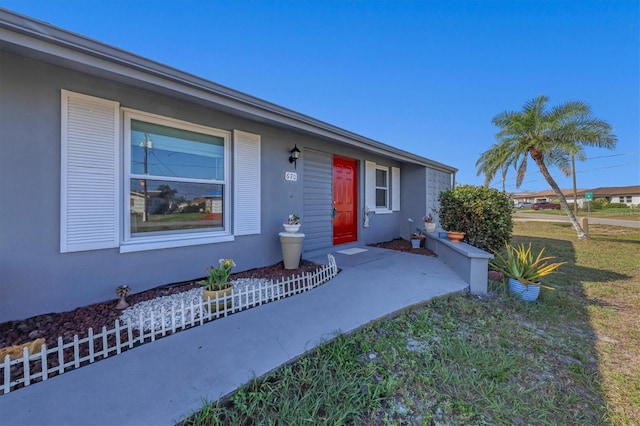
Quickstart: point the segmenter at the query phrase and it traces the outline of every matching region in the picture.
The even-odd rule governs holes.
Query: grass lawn
[[[578,211],[578,217],[592,217],[614,219],[637,221],[640,220],[640,209],[636,208],[630,208],[626,209],[606,209],[587,212],[587,211]],[[521,212],[542,214],[549,215],[566,216],[566,213],[562,209],[558,210],[544,210],[522,209],[517,209],[513,212]]]
[[[490,424],[590,424],[640,425],[640,235],[639,230],[595,225],[590,226],[591,241],[578,241],[570,225],[561,223],[516,223],[513,242],[531,242],[535,248],[546,247],[545,253],[569,262],[544,282],[556,291],[543,290],[539,300],[533,303],[522,302],[511,297],[501,283],[491,283],[491,297],[484,299],[466,295],[434,300],[422,308],[404,313],[396,318],[376,323],[322,345],[307,355],[240,389],[226,400],[204,405],[202,410],[183,423],[188,425],[205,424]]]

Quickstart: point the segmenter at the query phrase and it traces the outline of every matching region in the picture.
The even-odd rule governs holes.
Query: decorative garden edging
[[[0,363],[0,394],[6,394],[16,389],[46,380],[74,369],[106,358],[185,329],[189,328],[254,307],[313,289],[335,277],[338,271],[334,256],[328,254],[328,264],[314,272],[283,279],[276,282],[261,283],[253,287],[233,292],[231,298],[233,303],[220,299],[187,303],[182,302],[178,309],[173,308],[168,312],[162,309],[159,315],[152,309],[139,313],[139,321],[122,324],[120,319],[116,320],[113,328],[109,329],[105,326],[96,334],[91,327],[85,337],[81,338],[76,334],[72,341],[65,343],[62,337],[58,337],[56,346],[50,348],[44,343],[39,351],[30,354],[28,348],[24,347],[21,358],[12,359],[8,354]],[[217,310],[205,308],[211,305],[223,307]],[[149,328],[136,326],[144,323],[149,324]]]

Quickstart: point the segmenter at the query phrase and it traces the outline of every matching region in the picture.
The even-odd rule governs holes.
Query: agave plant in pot
[[[237,264],[231,259],[230,258],[219,259],[219,263],[218,267],[210,266],[207,270],[207,277],[198,283],[203,286],[203,299],[208,302],[205,306],[211,307],[213,313],[219,309],[224,309],[225,303],[227,308],[230,308],[232,303],[232,292],[233,288],[228,280],[232,269]],[[217,299],[219,303],[217,307],[214,305]]]
[[[490,263],[491,268],[501,273],[508,278],[510,291],[526,301],[534,301],[539,297],[540,287],[553,290],[550,286],[542,285],[541,279],[553,273],[567,262],[550,262],[556,258],[548,255],[543,257],[544,251],[544,247],[535,256],[530,245],[526,246],[522,244],[515,246],[507,244],[504,252],[496,252],[495,257]]]

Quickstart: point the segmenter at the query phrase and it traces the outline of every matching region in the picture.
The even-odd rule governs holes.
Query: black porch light
[[[292,150],[290,152],[289,162],[292,163],[294,163],[294,168],[296,168],[297,164],[297,160],[299,159],[301,152],[297,147],[297,143]]]

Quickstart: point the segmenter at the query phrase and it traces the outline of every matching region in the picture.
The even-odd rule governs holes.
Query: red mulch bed
[[[0,323],[0,348],[25,343],[40,338],[44,338],[48,347],[57,346],[57,337],[62,337],[65,343],[73,341],[74,334],[82,338],[88,335],[89,327],[98,332],[104,327],[112,329],[121,312],[115,309],[117,298],[83,307],[68,312],[43,314],[22,320]],[[292,270],[285,270],[282,262],[274,265],[233,274],[230,279],[247,278],[264,278],[274,281],[317,270],[322,266],[302,259],[299,268]],[[194,281],[163,286],[128,296],[127,300],[130,305],[159,297],[186,291],[200,286]],[[412,249],[409,241],[398,239],[388,242],[376,244],[373,246],[432,256],[432,252],[424,248]],[[49,378],[55,376],[59,373],[55,369],[59,366],[57,357],[53,354],[48,357]],[[22,363],[11,368],[12,381],[22,376],[23,372]],[[70,347],[64,350],[64,363],[74,359],[74,349]],[[30,365],[31,374],[41,372],[41,364],[34,360]],[[81,356],[87,356],[88,344],[80,348]],[[109,336],[109,346],[113,346],[115,336]],[[97,354],[102,348],[102,343],[98,341]],[[125,342],[127,333],[123,331],[121,337]],[[134,339],[139,335],[134,331]],[[22,387],[20,383],[14,389]],[[96,360],[102,359],[101,354]],[[86,365],[87,361],[80,364]]]
[[[386,242],[369,245],[371,246],[400,251],[429,256],[436,256],[433,252],[426,248],[422,247],[414,249],[411,245],[410,241],[399,238]]]
[[[120,311],[115,309],[117,298],[112,300],[102,302],[79,308],[69,312],[44,314],[22,320],[0,323],[0,348],[24,343],[42,337],[46,339],[47,346],[54,344],[59,336],[63,337],[64,341],[70,341],[74,335],[85,336],[90,327],[96,331],[105,326],[112,328],[115,321],[120,315]],[[294,270],[285,270],[282,262],[269,266],[232,274],[230,279],[245,278],[264,278],[275,281],[292,276],[314,271],[321,266],[314,263],[302,260],[299,267]],[[127,300],[130,305],[147,300],[186,291],[199,286],[194,281],[163,286],[139,293],[128,295]],[[423,248],[412,249],[409,241],[398,238],[391,241],[375,244],[371,246],[430,256],[435,256],[430,250]]]
[[[0,348],[24,343],[41,337],[45,338],[48,346],[56,343],[58,337],[62,336],[65,342],[72,340],[74,335],[85,337],[90,326],[96,332],[104,326],[111,329],[121,312],[115,309],[117,298],[83,307],[68,312],[44,314],[22,320],[0,323]],[[282,262],[271,266],[249,270],[231,275],[230,279],[245,278],[264,278],[275,281],[292,276],[314,271],[322,266],[302,259],[299,268],[292,270],[285,270]],[[200,286],[193,281],[162,286],[144,292],[128,295],[127,300],[130,305],[143,301],[186,291]]]

